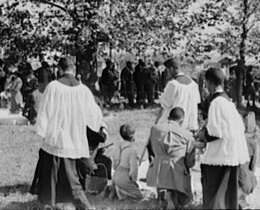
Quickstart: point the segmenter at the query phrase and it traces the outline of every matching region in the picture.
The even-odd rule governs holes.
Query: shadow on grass
[[[96,209],[101,210],[115,210],[119,209],[122,210],[126,210],[130,209],[137,210],[141,209],[144,210],[154,210],[161,209],[159,205],[158,206],[158,201],[154,199],[151,199],[139,202],[123,201],[112,201],[105,199],[100,199],[95,196],[88,196],[88,198],[90,202]],[[40,210],[44,209],[43,206],[38,200],[35,199],[30,201],[24,202],[12,202],[4,206],[4,210]],[[54,207],[49,207],[48,210],[76,210],[76,208],[71,204],[59,204]],[[195,205],[191,205],[187,207],[183,209],[202,209],[202,208],[201,204],[197,204]]]
[[[8,204],[3,208],[6,210],[41,210],[43,209],[43,205],[41,204],[36,200],[31,200],[33,201],[21,202],[12,202]],[[54,210],[54,208],[52,209]]]
[[[25,194],[29,192],[30,186],[28,183],[18,183],[20,184],[10,185],[4,186],[0,186],[0,194],[4,195],[5,196],[9,196],[11,194],[17,193],[17,192],[21,194]]]
[[[28,194],[30,186],[28,183],[20,183],[22,184],[17,184],[9,186],[0,186],[0,193],[3,199],[7,199],[3,207],[0,203],[0,209],[11,210],[39,210],[43,209],[43,205],[37,200],[35,196],[31,196]],[[158,200],[154,198],[150,198],[146,200],[140,201],[139,202],[130,200],[120,201],[118,200],[112,201],[108,199],[102,199],[95,195],[87,194],[87,197],[92,205],[96,207],[96,209],[104,210],[107,209],[107,210],[120,209],[124,210],[131,209],[150,209],[155,210],[160,208]],[[74,206],[72,204],[68,205],[63,205],[52,208],[49,210],[75,210]],[[193,205],[184,209],[201,209],[201,206]],[[17,199],[14,198],[17,197]]]

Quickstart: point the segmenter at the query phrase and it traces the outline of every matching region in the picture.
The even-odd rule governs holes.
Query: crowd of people
[[[158,99],[160,92],[162,92],[167,82],[168,78],[165,71],[164,71],[159,68],[161,64],[157,61],[146,64],[142,59],[138,59],[138,64],[135,67],[133,62],[127,61],[125,66],[119,74],[119,71],[115,69],[115,65],[109,60],[106,61],[106,68],[102,71],[102,75],[100,79],[100,83],[101,91],[104,97],[105,103],[110,104],[112,99],[115,95],[116,92],[120,92],[120,95],[127,98],[129,107],[151,106],[155,105],[155,99]]]
[[[204,209],[235,209],[247,207],[246,196],[253,192],[257,184],[255,176],[257,129],[251,113],[241,116],[235,105],[224,91],[225,76],[222,70],[215,68],[209,68],[205,73],[206,87],[209,93],[207,98],[201,97],[198,84],[190,77],[182,72],[181,64],[177,58],[170,58],[164,62],[165,71],[163,76],[157,70],[159,63],[147,66],[141,59],[135,69],[130,61],[126,62],[126,66],[121,73],[121,93],[128,98],[129,106],[144,105],[145,101],[152,105],[155,97],[160,97],[156,93],[156,88],[163,88],[159,101],[161,107],[145,147],[148,151],[150,164],[147,174],[146,182],[148,186],[157,187],[158,199],[165,201],[168,209],[179,209],[189,206],[193,200],[192,179],[190,169],[196,165],[196,153],[200,152],[201,179]],[[26,79],[22,78],[19,70],[10,76],[6,76],[6,82],[11,94],[11,112],[23,110],[24,115],[30,115],[31,121],[35,126],[37,132],[44,140],[39,152],[39,157],[30,191],[33,194],[37,195],[40,202],[48,208],[54,206],[58,203],[72,202],[78,209],[94,209],[85,192],[88,188],[88,180],[91,174],[97,177],[109,179],[105,186],[97,192],[112,199],[140,201],[143,197],[142,192],[137,184],[139,165],[143,157],[139,158],[134,146],[136,129],[132,124],[121,125],[119,133],[123,139],[114,148],[114,152],[110,158],[104,154],[104,147],[99,146],[106,142],[108,126],[104,122],[102,111],[89,88],[76,79],[75,66],[70,57],[60,57],[58,64],[59,75],[56,80],[46,61],[42,63],[42,67],[34,72],[27,65]],[[113,92],[117,90],[119,77],[111,61],[107,61],[100,80],[101,88],[107,101],[110,102]],[[203,113],[203,123],[198,122],[199,111]],[[34,104],[35,110],[31,113],[29,104]],[[6,72],[1,70],[1,82]],[[164,77],[165,84],[158,82]],[[7,90],[6,86],[2,86],[3,92]]]
[[[49,83],[56,78],[53,70],[46,61],[41,61],[41,67],[37,69],[33,70],[31,64],[28,62],[19,64],[16,69],[9,65],[5,64],[3,60],[0,60],[0,97],[0,108],[9,108],[11,114],[17,114],[21,113],[28,118],[31,124],[35,123],[36,118],[39,106],[40,98],[46,87]]]
[[[103,69],[101,77],[99,79],[99,85],[103,103],[110,105],[113,103],[113,98],[121,97],[127,107],[134,107],[155,106],[155,99],[159,99],[159,95],[163,90],[164,86],[166,85],[167,79],[166,71],[161,71],[159,62],[151,63],[147,66],[141,58],[135,68],[134,65],[131,61],[127,61],[125,66],[120,73],[112,61],[108,60],[106,62],[106,67]],[[57,66],[51,66],[43,59],[41,62],[41,67],[34,70],[29,62],[21,62],[16,69],[2,60],[0,60],[0,108],[9,108],[11,113],[18,113],[22,112],[29,120],[33,124],[35,120],[39,106],[39,100],[47,85],[52,81],[60,77]]]

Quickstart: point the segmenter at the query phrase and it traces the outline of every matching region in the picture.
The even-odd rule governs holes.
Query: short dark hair
[[[127,61],[126,64],[127,67],[129,67],[133,64],[132,63],[131,61]]]
[[[154,67],[159,67],[160,66],[160,62],[159,61],[155,61],[154,65],[156,66]]]
[[[168,59],[164,62],[164,66],[168,68],[170,67],[174,67],[175,69],[179,69],[180,67],[180,62],[177,58],[173,57]]]
[[[111,60],[109,59],[106,60],[106,65],[109,66],[111,66],[113,64]]]
[[[48,62],[44,61],[41,63],[41,66],[44,68],[49,68],[49,66]]]
[[[138,62],[140,66],[144,67],[145,66],[145,62],[141,59],[139,59]]]
[[[120,129],[120,134],[123,139],[127,141],[131,141],[131,140],[133,137],[135,133],[135,129],[132,125],[128,124],[125,124],[121,126]]]
[[[169,119],[174,120],[174,121],[179,120],[183,118],[184,118],[185,114],[184,110],[183,109],[179,107],[176,107],[172,109],[169,115]]]
[[[225,79],[225,76],[222,70],[221,70],[217,68],[211,67],[206,71],[205,75],[205,79],[211,82],[215,85],[218,86],[223,84]]]
[[[68,70],[74,66],[73,62],[72,61],[69,57],[62,57],[59,59],[58,66],[64,71]]]

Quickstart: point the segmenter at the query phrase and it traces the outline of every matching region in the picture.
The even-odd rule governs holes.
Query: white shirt
[[[57,81],[52,81],[46,88],[42,97],[36,124],[36,130],[38,134],[44,138],[42,149],[51,154],[59,157],[72,158],[90,157],[89,152],[88,140],[86,134],[86,126],[88,126],[95,131],[99,131],[102,121],[102,114],[101,110],[95,101],[92,93],[89,88],[82,84],[73,87],[67,86]]]
[[[210,136],[221,138],[211,142],[208,142],[206,150],[204,154],[201,159],[201,163],[209,165],[215,165],[238,166],[239,164],[243,164],[249,161],[249,156],[248,149],[244,132],[245,132],[245,129],[242,118],[238,112],[234,104],[230,101],[225,98],[220,96],[214,99],[211,103],[209,109],[208,119],[208,123],[206,127]]]
[[[162,123],[166,121],[167,121],[169,115],[171,110],[175,107],[182,107],[185,113],[184,121],[182,125],[185,128],[189,130],[197,130],[198,128],[198,105],[200,102],[200,95],[198,87],[198,85],[192,80],[190,84],[182,84],[175,80],[172,80],[168,82],[163,94],[162,95],[160,99],[161,105],[164,110],[164,111],[161,118],[159,119],[158,123]]]

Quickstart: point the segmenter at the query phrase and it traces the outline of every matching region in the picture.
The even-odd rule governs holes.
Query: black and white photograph
[[[260,209],[260,4],[259,0],[0,0],[0,210],[121,210],[226,209]]]

